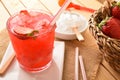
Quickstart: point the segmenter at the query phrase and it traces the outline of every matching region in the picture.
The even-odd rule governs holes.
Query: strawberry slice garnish
[[[25,35],[30,33],[33,32],[33,29],[25,27],[17,26],[18,27],[14,27],[14,32],[18,34]]]
[[[21,39],[35,38],[37,33],[39,33],[39,31],[37,30],[32,29],[27,27],[19,26],[15,27],[13,28],[15,29],[13,29],[16,34],[17,37]]]

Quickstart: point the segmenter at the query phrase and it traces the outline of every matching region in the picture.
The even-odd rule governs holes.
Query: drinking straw
[[[75,80],[78,80],[79,79],[78,74],[78,59],[79,51],[77,46],[75,49]]]
[[[84,66],[83,61],[83,59],[81,55],[79,57],[80,66],[82,74],[82,76],[83,80],[87,80],[87,78]]]
[[[53,18],[49,24],[50,25],[54,25],[56,21],[64,10],[67,8],[71,1],[72,0],[66,0],[62,6]]]
[[[79,80],[78,74],[79,76],[78,69],[79,71],[78,66],[78,61],[79,59],[80,67],[81,71],[83,80],[87,80],[87,78],[84,66],[83,59],[81,55],[79,55],[79,48],[77,46],[75,50],[76,51],[75,54],[76,52],[75,57],[75,80]]]

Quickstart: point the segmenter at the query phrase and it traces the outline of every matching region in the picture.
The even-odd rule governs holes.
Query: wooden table
[[[55,40],[64,41],[65,43],[65,57],[63,73],[63,80],[74,80],[74,58],[75,54],[74,53],[75,47],[79,46],[80,52],[84,59],[85,67],[87,74],[89,80],[120,80],[120,73],[118,73],[112,69],[104,59],[102,59],[102,57],[101,52],[100,52],[95,40],[91,34],[90,33],[88,29],[83,33],[82,33],[85,39],[85,41],[83,42],[79,42],[78,40],[66,41],[58,39]],[[6,22],[9,17],[14,13],[22,9],[27,9],[25,8],[32,9],[42,9],[47,10],[54,14],[56,14],[56,13],[59,9],[60,8],[58,4],[57,5],[58,0],[0,0],[0,35],[7,35],[1,38],[0,36],[0,39],[4,39],[4,40],[0,40],[0,49],[2,49],[0,53],[4,53],[5,50],[7,46],[5,45],[1,45],[2,43],[2,41],[7,41],[6,44],[9,41],[8,36],[5,29],[6,25]],[[95,0],[73,0],[73,2],[79,4],[83,6],[89,7],[94,9],[98,9],[102,4]],[[83,11],[77,11],[79,12],[87,18],[87,20],[89,20],[91,13],[90,13]],[[93,65],[93,63],[96,64],[98,65]],[[91,71],[92,73],[93,75],[91,75]],[[91,76],[93,77],[95,78],[91,78]],[[8,40],[5,40],[6,38]],[[94,71],[95,69],[95,73]],[[81,76],[80,79],[81,80]],[[93,58],[95,59],[92,59]],[[93,69],[93,72],[92,71]]]

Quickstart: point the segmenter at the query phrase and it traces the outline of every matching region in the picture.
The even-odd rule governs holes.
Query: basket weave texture
[[[109,1],[105,2],[104,6],[103,6],[98,10],[96,11],[92,14],[90,19],[89,20],[89,29],[92,34],[97,41],[97,43],[99,47],[99,48],[102,52],[105,59],[109,64],[112,68],[118,72],[120,72],[120,40],[118,39],[111,38],[103,34],[103,33],[96,25],[102,21],[104,19],[105,19],[106,16],[111,16],[111,7],[112,3],[111,5],[112,2],[107,2]]]

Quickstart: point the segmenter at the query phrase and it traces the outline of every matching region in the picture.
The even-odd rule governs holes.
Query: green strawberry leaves
[[[105,19],[101,21],[98,25],[98,27],[101,31],[102,27],[103,26],[106,24],[107,20],[109,20],[110,17],[106,17]]]
[[[116,2],[115,0],[113,3],[112,1],[112,7],[119,6],[120,8],[120,1]]]

